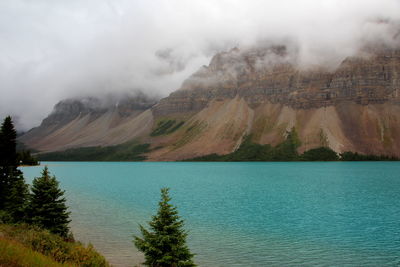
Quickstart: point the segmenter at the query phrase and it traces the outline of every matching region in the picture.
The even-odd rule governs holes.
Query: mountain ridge
[[[276,145],[284,140],[287,131],[295,126],[302,142],[299,152],[322,146],[328,146],[337,152],[352,151],[365,154],[382,154],[390,156],[400,156],[400,97],[398,93],[400,86],[400,50],[387,47],[371,50],[358,56],[347,58],[333,71],[322,68],[304,69],[296,65],[296,57],[286,46],[272,46],[267,48],[242,50],[236,48],[229,51],[216,54],[208,66],[204,66],[185,81],[179,89],[156,103],[137,107],[134,100],[126,101],[134,106],[123,116],[114,109],[99,110],[99,105],[81,107],[72,101],[64,119],[56,117],[57,112],[45,119],[42,125],[22,136],[20,140],[31,147],[45,152],[63,150],[76,147],[117,145],[134,139],[158,148],[147,153],[148,160],[178,160],[212,154],[229,154],[239,147],[245,136],[251,135],[255,143]],[[168,121],[181,125],[177,128],[157,136],[150,135],[159,125]]]

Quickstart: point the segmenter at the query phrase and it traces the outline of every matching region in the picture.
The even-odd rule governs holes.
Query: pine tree
[[[25,182],[22,172],[18,171],[16,172],[10,172],[8,178],[9,182],[4,199],[4,212],[8,215],[8,220],[2,219],[6,222],[14,222],[12,223],[22,222],[26,220],[26,210],[28,202],[29,197],[29,193],[28,186]]]
[[[16,141],[17,133],[14,127],[12,120],[10,116],[7,116],[4,120],[1,126],[0,135],[0,166],[16,166],[18,165],[17,160],[16,145]]]
[[[186,244],[187,232],[183,230],[184,222],[180,218],[176,207],[170,204],[169,189],[164,187],[161,191],[161,201],[160,199],[157,215],[153,216],[149,224],[151,230],[149,231],[140,225],[140,230],[142,234],[143,238],[134,236],[134,244],[145,256],[145,265],[153,267],[187,267],[196,266],[192,260],[193,255]]]
[[[65,192],[59,189],[59,184],[55,176],[51,177],[47,167],[47,166],[43,169],[41,177],[36,177],[33,181],[31,190],[32,192],[28,209],[28,213],[30,217],[30,222],[42,228],[47,229],[51,232],[66,238],[69,233],[68,223],[70,222],[69,217],[69,212],[67,212],[66,200],[63,196]]]
[[[21,171],[17,169],[18,161],[17,163],[16,142],[16,138],[17,134],[10,116],[9,116],[4,119],[0,129],[0,212],[1,210],[0,220],[8,222],[20,222],[24,217],[28,193],[28,188],[26,184]]]

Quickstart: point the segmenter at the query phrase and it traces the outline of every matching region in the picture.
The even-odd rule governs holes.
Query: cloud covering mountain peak
[[[397,35],[395,24],[400,20],[400,0],[333,0],[315,1],[311,0],[253,1],[249,2],[236,0],[191,1],[179,0],[130,1],[124,0],[109,1],[103,0],[39,1],[5,0],[0,2],[0,95],[0,117],[10,114],[18,118],[18,127],[26,129],[38,124],[59,100],[71,97],[99,96],[140,90],[152,95],[166,95],[179,87],[184,80],[203,65],[207,65],[215,53],[236,47],[250,47],[267,42],[295,44],[301,64],[305,66],[319,64],[336,64],[346,57],[354,54],[367,42],[379,41],[389,45],[396,45],[392,37]]]

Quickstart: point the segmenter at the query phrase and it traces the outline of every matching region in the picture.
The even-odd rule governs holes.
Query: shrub
[[[68,241],[57,235],[53,234],[46,230],[24,224],[22,225],[14,226],[2,224],[0,227],[0,232],[5,236],[3,237],[14,241],[34,251],[47,256],[60,263],[71,263],[79,266],[96,267],[109,266],[105,258],[94,249],[92,245],[84,246],[81,243]]]
[[[51,258],[44,255],[24,246],[17,242],[3,238],[0,238],[0,266],[5,266],[32,267],[40,267],[44,266],[49,267],[74,266],[73,264],[62,264],[55,261]]]

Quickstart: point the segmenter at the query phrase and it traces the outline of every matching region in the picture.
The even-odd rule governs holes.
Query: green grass
[[[59,263],[55,261],[51,258],[44,255],[24,246],[21,244],[14,241],[3,238],[0,238],[0,266],[9,267],[44,267],[42,266],[51,267],[76,266],[72,264],[65,264]]]
[[[146,156],[142,155],[150,151],[150,144],[139,144],[136,142],[128,142],[120,145],[104,147],[88,147],[72,149],[67,150],[63,151],[40,154],[37,155],[37,158],[41,161],[142,161],[146,159]]]
[[[38,261],[46,258],[59,263],[68,265],[53,265],[56,266],[74,266],[97,267],[107,267],[109,265],[103,256],[98,253],[91,245],[85,246],[78,242],[67,241],[57,235],[52,234],[48,231],[39,229],[28,225],[12,225],[0,224],[1,240],[10,240],[4,242],[3,248],[6,253],[0,253],[1,255],[5,254],[3,261],[26,261],[38,259]],[[10,265],[13,266],[32,266],[30,265]],[[43,265],[31,265],[34,266],[49,266],[45,264]],[[15,257],[19,257],[22,259],[12,259]],[[45,257],[37,256],[43,254]],[[7,245],[8,242],[12,245]]]

